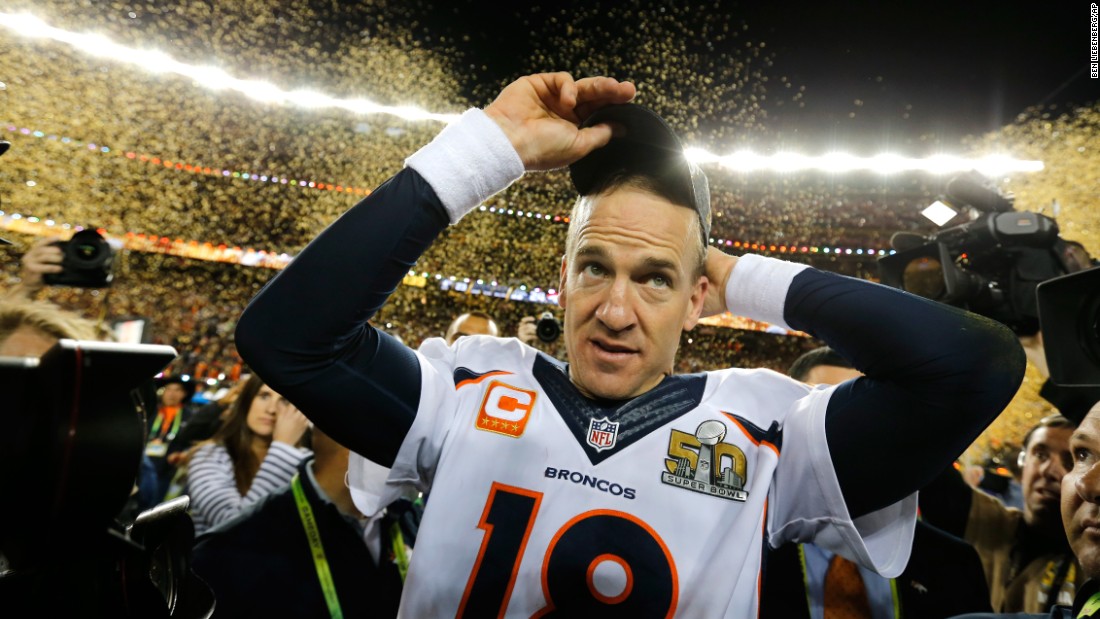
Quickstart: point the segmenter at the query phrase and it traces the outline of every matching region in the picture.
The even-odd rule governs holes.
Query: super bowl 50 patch
[[[727,428],[723,422],[716,420],[708,420],[701,423],[693,434],[671,429],[668,457],[665,461],[667,470],[661,473],[661,482],[700,493],[736,501],[745,501],[749,494],[743,489],[747,475],[747,466],[744,452],[735,445],[722,442],[726,435]]]

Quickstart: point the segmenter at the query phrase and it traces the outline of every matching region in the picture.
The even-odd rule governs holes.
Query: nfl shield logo
[[[587,437],[587,443],[596,449],[597,452],[613,448],[615,445],[619,423],[609,421],[607,417],[600,419],[591,419]]]

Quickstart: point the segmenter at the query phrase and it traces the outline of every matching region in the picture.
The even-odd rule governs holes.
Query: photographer
[[[141,389],[177,354],[168,346],[127,346],[94,341],[105,339],[91,322],[50,304],[30,300],[44,284],[100,286],[110,281],[111,248],[92,230],[75,243],[62,245],[48,239],[36,243],[24,256],[19,284],[0,295],[0,385],[6,397],[0,413],[0,494],[7,502],[0,515],[0,598],[5,616],[33,612],[35,616],[127,617],[210,617],[214,603],[208,587],[192,575],[189,565],[193,533],[185,499],[142,513],[128,525],[118,518],[133,490],[143,439]],[[65,253],[72,248],[78,273],[67,273]],[[0,156],[11,146],[0,141]]]
[[[530,315],[522,317],[517,328],[516,336],[521,342],[553,357],[564,360],[564,352],[559,345],[562,326],[552,312],[547,311],[537,317]]]

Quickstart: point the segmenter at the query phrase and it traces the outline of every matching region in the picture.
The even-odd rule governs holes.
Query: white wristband
[[[503,189],[522,176],[524,167],[521,159],[499,126],[480,109],[469,109],[455,122],[449,125],[428,144],[406,159],[406,165],[415,170],[429,183],[447,211],[452,225],[488,198]]]
[[[787,293],[793,278],[808,266],[747,253],[739,258],[728,280],[725,292],[726,306],[731,313],[790,329],[784,320],[784,307]]]

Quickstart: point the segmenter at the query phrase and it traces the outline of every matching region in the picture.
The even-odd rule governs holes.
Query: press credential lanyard
[[[333,619],[344,619],[330,570],[314,515],[303,490],[299,474],[294,475],[291,484],[301,521],[311,548],[316,570],[330,614]]]

